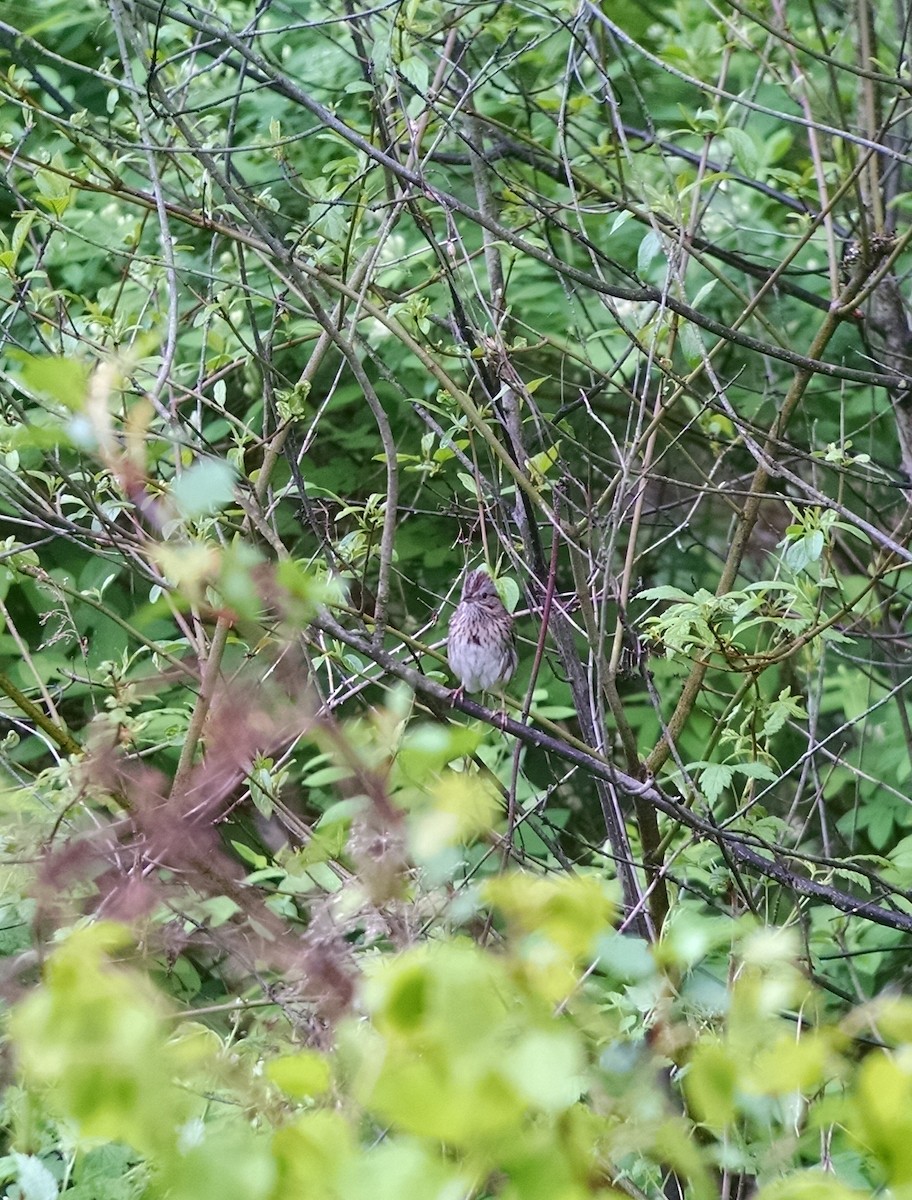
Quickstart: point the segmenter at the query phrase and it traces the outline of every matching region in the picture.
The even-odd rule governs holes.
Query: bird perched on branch
[[[450,621],[448,643],[448,662],[461,684],[454,695],[459,696],[464,692],[485,691],[509,681],[518,665],[513,633],[513,618],[502,602],[493,580],[484,570],[476,569],[468,573],[464,581],[460,600]]]

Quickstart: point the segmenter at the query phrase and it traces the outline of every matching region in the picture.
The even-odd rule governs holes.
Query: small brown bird
[[[513,619],[501,600],[494,582],[485,571],[476,569],[468,573],[464,581],[461,598],[450,621],[448,643],[448,661],[453,672],[461,683],[455,694],[488,690],[509,681],[518,665],[513,635]]]

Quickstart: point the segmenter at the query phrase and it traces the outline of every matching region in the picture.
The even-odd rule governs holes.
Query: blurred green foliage
[[[907,247],[905,3],[790,6],[472,3],[177,3],[10,0],[0,19],[0,971],[9,1011],[0,1173],[9,1200],[458,1197],[558,1200],[614,1195],[810,1199],[909,1193],[910,963],[909,481]],[[517,741],[488,695],[472,721],[446,705],[443,640],[465,567],[488,564],[516,618],[521,663],[503,707],[529,727]]]

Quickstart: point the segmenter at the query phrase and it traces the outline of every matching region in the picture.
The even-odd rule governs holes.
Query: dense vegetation
[[[1,973],[6,1009],[0,1177],[11,1199],[334,1200],[737,1196],[781,1200],[912,1194],[912,1006],[901,994],[912,967],[912,727],[909,720],[912,491],[909,12],[904,0],[634,3],[246,0],[11,0],[0,14],[0,517]],[[464,572],[482,564],[494,574],[519,632],[519,668],[504,695],[454,696],[442,649]]]

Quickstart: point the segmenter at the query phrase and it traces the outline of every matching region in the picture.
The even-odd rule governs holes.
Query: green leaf
[[[427,92],[429,80],[429,68],[425,59],[417,56],[409,56],[399,61],[397,65],[398,69],[419,94],[423,96]]]
[[[649,230],[640,242],[637,255],[637,274],[644,274],[654,259],[664,252],[664,246],[660,235],[654,230]]]
[[[705,349],[699,329],[690,322],[681,320],[679,327],[681,340],[681,346],[685,359],[689,366],[696,366],[705,358]]]
[[[28,355],[22,357],[21,377],[26,386],[34,392],[45,395],[63,404],[72,411],[81,411],[84,406],[92,366],[88,361],[79,358],[58,356],[36,356]]]
[[[692,596],[679,588],[668,585],[663,585],[650,588],[637,593],[637,598],[647,600],[665,600],[690,601]]]
[[[464,772],[448,771],[437,781],[428,781],[421,793],[423,800],[414,799],[410,806],[416,809],[411,822],[409,844],[415,859],[422,864],[428,864],[450,847],[457,846],[490,829],[494,825],[498,811],[498,798],[496,790],[490,782]]]
[[[15,271],[19,256],[28,236],[31,227],[38,215],[34,208],[20,214],[14,226],[10,241],[10,248],[9,261],[4,264],[11,273]]]
[[[597,937],[604,932],[611,922],[613,906],[601,880],[592,875],[581,875],[563,878],[537,878],[531,875],[516,873],[489,880],[484,889],[486,897],[520,929],[549,940],[572,958],[582,958],[590,955]]]
[[[733,764],[734,771],[747,777],[770,781],[775,781],[781,776],[767,763],[758,760]]]
[[[732,150],[739,168],[742,173],[752,178],[763,176],[762,168],[764,164],[752,137],[748,131],[732,126],[727,126],[724,131],[724,136]]]
[[[789,1175],[784,1178],[776,1180],[763,1187],[756,1193],[755,1200],[868,1200],[870,1192],[866,1191],[862,1192],[848,1187],[835,1178],[833,1172],[819,1169],[812,1169],[807,1171]]]
[[[819,1086],[822,1081],[830,1052],[830,1039],[827,1035],[808,1033],[797,1039],[791,1032],[783,1032],[772,1044],[761,1049],[751,1065],[749,1085],[751,1091],[769,1095],[783,1095],[800,1091],[808,1092]]]
[[[389,1137],[358,1156],[341,1161],[341,1180],[338,1195],[348,1200],[404,1200],[408,1197],[426,1197],[430,1200],[448,1200],[472,1195],[475,1190],[470,1172],[440,1155],[434,1146],[407,1139]]]
[[[107,954],[124,946],[128,934],[118,927],[103,923],[73,932],[48,960],[44,985],[16,1007],[11,1018],[11,1031],[26,1078],[49,1089],[51,1098],[61,1112],[72,1118],[85,1136],[127,1141],[141,1150],[159,1149],[172,1140],[176,1127],[191,1114],[190,1096],[183,1096],[173,1081],[174,1066],[161,1022],[162,1007],[145,980],[109,965]]]
[[[699,776],[699,785],[708,802],[714,804],[730,784],[732,780],[735,768],[726,764],[710,763],[703,767]]]
[[[233,500],[236,472],[226,461],[215,459],[201,459],[174,479],[171,485],[170,493],[184,519],[192,519],[219,511]]]
[[[558,441],[547,449],[535,455],[527,461],[527,466],[534,483],[541,484],[559,459],[560,453],[560,442]]]
[[[587,1085],[584,1074],[585,1055],[578,1037],[572,1029],[558,1027],[552,1030],[531,1030],[511,1044],[510,1050],[504,1062],[504,1072],[522,1096],[541,1110],[558,1113],[569,1107],[578,1100]]]
[[[251,620],[259,619],[262,613],[263,600],[254,574],[256,569],[263,561],[262,554],[248,542],[237,537],[221,551],[216,587],[222,603],[239,616]]]
[[[905,1062],[893,1061],[884,1051],[874,1050],[864,1061],[859,1070],[851,1131],[867,1141],[866,1149],[880,1161],[890,1187],[912,1187],[912,1077]]]
[[[503,1058],[523,1011],[508,1002],[513,989],[503,968],[493,959],[463,942],[454,944],[429,944],[378,966],[365,985],[364,1000],[374,1028],[350,1027],[347,1034],[348,1058],[356,1063],[355,1089],[361,1103],[381,1119],[403,1131],[457,1146],[470,1146],[475,1140],[496,1137],[518,1127],[528,1105],[503,1073]]]
[[[465,472],[457,472],[457,477],[464,488],[471,496],[477,498],[478,494],[475,478]]]
[[[688,1100],[699,1120],[716,1129],[724,1128],[734,1120],[736,1113],[735,1095],[740,1072],[738,1063],[728,1048],[720,1042],[705,1039],[696,1047],[685,1080],[685,1088]]]
[[[329,1089],[331,1080],[331,1070],[329,1062],[323,1055],[311,1050],[304,1050],[296,1053],[275,1058],[268,1061],[265,1068],[267,1077],[288,1095],[295,1098],[307,1098],[322,1095]]]
[[[508,612],[513,612],[518,604],[520,597],[520,589],[516,580],[509,576],[500,576],[494,581],[499,595]]]

